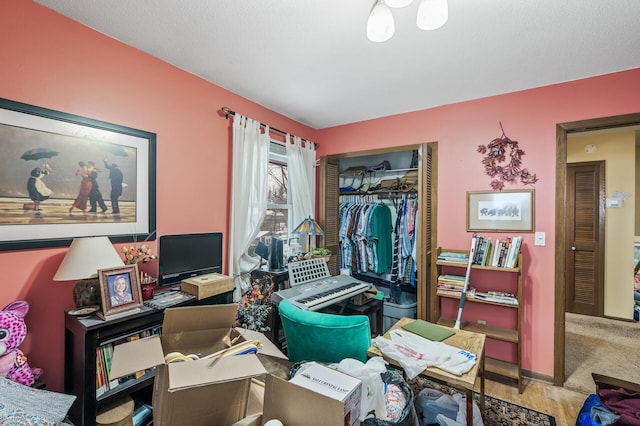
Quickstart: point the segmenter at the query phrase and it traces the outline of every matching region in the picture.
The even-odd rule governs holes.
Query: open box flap
[[[203,330],[175,333],[163,333],[161,337],[162,347],[164,351],[165,355],[174,352],[180,352],[185,355],[194,354],[202,357],[226,348],[228,347],[228,342],[238,335],[233,329],[217,329],[207,330]]]
[[[151,336],[149,337],[140,339],[114,346],[114,352],[111,359],[111,367],[109,377],[113,379],[129,375],[164,363],[164,356],[160,338],[159,336]]]
[[[256,340],[260,340],[261,344],[259,351],[259,353],[273,357],[277,358],[288,359],[286,355],[285,355],[278,349],[276,345],[271,342],[264,334],[252,330],[240,328],[235,328],[236,332],[240,334],[246,341]]]
[[[169,391],[173,391],[189,387],[198,386],[214,383],[220,383],[258,376],[267,374],[267,371],[258,359],[256,355],[250,354],[245,355],[240,355],[223,357],[219,359],[211,366],[213,360],[209,359],[204,359],[192,361],[172,363],[168,365],[169,375]]]
[[[228,329],[232,327],[236,316],[238,304],[225,304],[223,305],[214,305],[192,306],[171,308],[165,309],[164,313],[163,328],[163,334],[211,329]]]

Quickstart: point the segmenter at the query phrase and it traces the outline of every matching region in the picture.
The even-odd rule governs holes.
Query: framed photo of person
[[[105,319],[115,314],[139,308],[143,303],[138,271],[137,264],[112,268],[100,269],[98,273],[100,285],[101,299],[101,311],[98,316]]]

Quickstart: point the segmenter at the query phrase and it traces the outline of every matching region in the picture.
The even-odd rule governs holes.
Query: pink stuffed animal
[[[24,319],[29,309],[29,304],[25,301],[14,301],[0,311],[0,377],[4,377],[27,386],[32,385],[41,375],[43,371],[39,368],[31,368],[27,362],[27,358],[24,354],[18,347],[24,340],[27,334],[27,329]]]

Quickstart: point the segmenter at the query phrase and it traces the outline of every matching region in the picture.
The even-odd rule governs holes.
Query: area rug
[[[485,426],[511,426],[515,425],[528,426],[555,426],[556,422],[554,417],[541,412],[489,396],[485,395],[485,412],[483,420]],[[452,394],[459,391],[452,388],[421,377],[418,377],[408,382],[415,395],[419,395],[420,389],[429,388]],[[474,392],[474,399],[477,404],[479,400],[479,394]]]

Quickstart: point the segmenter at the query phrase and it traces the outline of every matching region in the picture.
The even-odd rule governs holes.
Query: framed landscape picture
[[[75,237],[105,235],[115,242],[142,240],[154,237],[156,222],[156,134],[92,119],[0,98],[0,215],[0,251],[69,245]]]
[[[515,231],[524,232],[534,232],[534,189],[526,190],[480,191],[467,191],[467,231],[473,231],[511,232]]]

